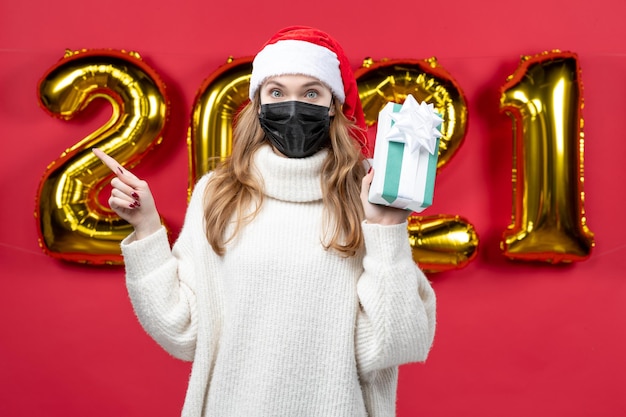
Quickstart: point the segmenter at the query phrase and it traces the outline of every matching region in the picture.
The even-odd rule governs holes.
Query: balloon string
[[[26,248],[20,247],[13,244],[6,243],[0,242],[0,248],[4,248],[11,249],[17,251],[36,255],[46,257],[46,254],[40,251],[31,250]]]
[[[596,258],[610,254],[626,249],[626,244],[624,244],[619,246],[618,246],[605,251],[600,253],[596,253],[591,255],[591,258]]]
[[[46,257],[46,254],[42,252],[29,249],[17,246],[13,244],[6,243],[0,242],[0,248],[12,250],[32,254],[38,256]],[[626,249],[626,244],[624,244],[605,251],[600,253],[595,252],[591,256],[591,258],[597,258],[611,254]]]
[[[512,56],[505,54],[497,55],[453,55],[449,56],[439,55],[437,57],[438,61],[448,60],[481,59],[502,59],[509,60]],[[50,52],[50,50],[45,48],[0,48],[0,54],[9,53],[14,53],[27,54],[38,53],[43,55]],[[197,56],[205,60],[205,54],[198,53],[197,51],[182,52],[179,50],[157,50],[151,55],[155,56],[159,55],[192,56]],[[626,58],[626,53],[617,52],[613,53],[586,53],[580,55],[584,58]]]

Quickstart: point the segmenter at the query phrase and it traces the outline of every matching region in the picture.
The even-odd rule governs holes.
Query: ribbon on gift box
[[[403,105],[394,104],[394,112],[390,114],[392,126],[383,139],[387,143],[388,149],[384,183],[381,197],[387,202],[392,203],[398,198],[401,179],[403,180],[403,188],[410,190],[416,190],[417,170],[402,175],[402,165],[395,162],[403,160],[405,148],[412,154],[417,154],[422,148],[432,155],[437,151],[437,142],[442,135],[439,128],[443,120],[434,110],[434,105],[423,102],[419,105],[412,95],[407,95]]]

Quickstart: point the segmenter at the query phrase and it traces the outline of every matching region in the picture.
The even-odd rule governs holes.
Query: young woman
[[[398,365],[426,360],[435,332],[435,295],[427,279],[412,260],[407,230],[407,211],[370,204],[366,197],[374,172],[365,173],[362,151],[365,126],[354,75],[340,46],[327,33],[308,27],[289,27],[275,34],[254,58],[249,102],[235,121],[232,155],[212,172],[202,177],[194,188],[180,236],[171,250],[148,185],[98,149],[93,150],[115,173],[109,205],[135,228],[122,243],[130,299],[144,329],[172,356],[194,362],[182,416],[324,416],[394,416]]]

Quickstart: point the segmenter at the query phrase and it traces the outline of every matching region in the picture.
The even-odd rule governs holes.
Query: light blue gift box
[[[385,138],[394,123],[388,113],[399,112],[403,105],[388,102],[379,115],[374,155],[372,165],[375,172],[368,198],[371,203],[394,207],[419,212],[432,205],[433,199],[435,179],[437,171],[438,151],[441,138],[436,138],[436,146],[432,155],[425,147],[420,147],[417,152],[411,153],[406,143],[389,140]]]

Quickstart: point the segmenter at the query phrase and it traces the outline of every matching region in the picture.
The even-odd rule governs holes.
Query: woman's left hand
[[[406,221],[411,212],[407,210],[370,203],[368,199],[369,190],[371,185],[374,174],[374,170],[371,168],[367,175],[364,176],[362,182],[361,194],[360,194],[367,223],[371,223],[385,225],[392,225],[402,223]]]

